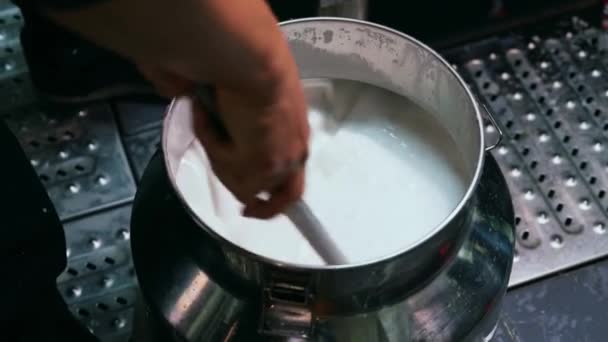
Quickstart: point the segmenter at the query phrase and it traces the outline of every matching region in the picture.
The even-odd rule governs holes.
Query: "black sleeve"
[[[21,310],[28,308],[27,301],[34,300],[36,293],[55,284],[56,278],[66,266],[66,248],[65,239],[61,223],[49,198],[35,171],[22,150],[17,140],[0,118],[0,190],[0,301],[2,309],[0,313],[0,323],[9,316],[19,315]]]

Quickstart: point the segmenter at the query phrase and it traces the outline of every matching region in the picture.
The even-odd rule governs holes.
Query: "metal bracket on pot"
[[[313,316],[309,307],[311,298],[309,287],[310,278],[306,275],[302,274],[291,274],[287,275],[282,272],[273,272],[270,278],[269,283],[263,290],[263,305],[260,320],[259,332],[264,335],[286,337],[302,339],[307,339],[311,338],[313,330]]]
[[[503,136],[503,132],[492,114],[491,114],[486,105],[482,104],[478,101],[480,103],[479,107],[485,115],[489,122],[492,127],[493,131],[497,133],[496,141],[490,144],[486,143],[485,150],[487,153],[495,148],[502,142]]]

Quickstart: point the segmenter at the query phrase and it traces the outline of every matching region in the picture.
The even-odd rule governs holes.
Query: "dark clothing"
[[[2,122],[0,128],[0,153],[3,165],[0,169],[0,178],[4,182],[2,194],[2,239],[0,239],[0,262],[3,266],[2,270],[7,281],[3,286],[10,285],[12,292],[0,291],[0,303],[9,307],[25,307],[17,303],[23,303],[25,297],[31,296],[31,292],[42,279],[46,279],[46,283],[54,281],[57,276],[66,266],[65,241],[61,224],[52,204],[45,190],[22,150],[17,140]],[[4,318],[7,313],[0,310],[0,318]]]
[[[56,279],[66,266],[65,239],[61,223],[49,198],[30,162],[23,152],[17,140],[3,122],[0,120],[0,154],[3,163],[0,169],[0,178],[3,182],[0,212],[2,216],[0,246],[0,265],[2,272],[0,287],[0,340],[15,341],[96,341],[93,337],[72,317],[56,288]]]

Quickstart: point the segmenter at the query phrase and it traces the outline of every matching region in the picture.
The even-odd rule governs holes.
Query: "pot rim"
[[[350,270],[381,263],[407,253],[414,251],[430,240],[446,227],[465,207],[475,192],[482,173],[486,150],[482,116],[480,107],[474,95],[461,77],[441,55],[422,42],[406,34],[382,25],[362,20],[336,17],[313,17],[290,20],[279,23],[280,28],[291,24],[311,22],[331,22],[329,21],[357,24],[387,31],[409,41],[420,48],[424,49],[440,62],[455,78],[464,91],[473,106],[477,122],[479,138],[479,147],[476,167],[471,180],[464,195],[449,215],[424,237],[406,248],[385,255],[381,257],[359,262],[342,265],[314,265],[286,262],[270,258],[250,251],[230,241],[216,232],[199,218],[183,196],[176,183],[175,175],[171,171],[170,161],[167,157],[168,129],[176,104],[183,96],[173,98],[165,113],[163,124],[161,141],[165,167],[172,187],[180,201],[184,206],[188,214],[199,227],[203,229],[215,239],[246,256],[276,267],[284,268],[295,272],[322,271]]]

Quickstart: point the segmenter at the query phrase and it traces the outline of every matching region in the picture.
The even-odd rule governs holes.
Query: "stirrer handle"
[[[292,222],[321,258],[329,265],[341,265],[348,264],[347,258],[336,245],[321,223],[313,213],[307,204],[303,200],[299,200],[286,210],[285,214]]]

